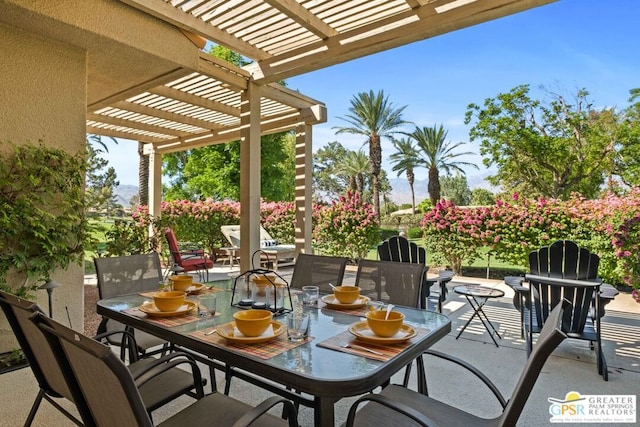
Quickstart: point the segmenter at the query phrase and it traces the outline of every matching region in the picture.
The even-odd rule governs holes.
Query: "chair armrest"
[[[265,400],[248,412],[243,415],[234,423],[232,427],[243,427],[248,426],[273,407],[282,402],[284,408],[283,417],[286,417],[289,421],[289,426],[292,427],[297,426],[297,413],[295,407],[292,402],[281,397],[274,396]]]
[[[530,282],[535,282],[569,286],[578,287],[589,287],[600,286],[602,283],[602,279],[595,279],[581,280],[567,279],[555,277],[543,276],[530,274],[526,274],[524,278]]]
[[[359,404],[366,401],[370,401],[378,403],[391,409],[411,419],[424,427],[437,426],[436,423],[425,415],[401,402],[393,400],[385,396],[378,394],[367,394],[356,401],[351,407],[349,411],[346,426],[348,427],[352,427],[355,420],[356,411]]]
[[[104,332],[98,334],[93,336],[92,338],[97,341],[101,342],[103,338],[107,338],[114,335],[121,334],[120,346],[127,349],[129,353],[129,359],[131,363],[135,362],[139,360],[138,346],[133,333],[129,330],[124,329],[122,330],[116,330]]]
[[[145,383],[159,375],[175,367],[183,364],[187,364],[191,366],[192,373],[194,380],[194,384],[196,391],[197,399],[204,397],[204,393],[201,372],[194,358],[186,353],[180,352],[175,352],[157,359],[132,373],[134,379],[137,387],[141,387]]]
[[[434,356],[448,361],[458,365],[475,375],[479,379],[490,389],[499,402],[503,409],[507,406],[507,401],[493,382],[484,374],[475,367],[460,359],[434,350],[426,350],[423,354]]]

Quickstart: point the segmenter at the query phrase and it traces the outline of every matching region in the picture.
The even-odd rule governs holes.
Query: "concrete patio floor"
[[[609,368],[609,381],[605,382],[597,372],[594,353],[585,341],[567,340],[554,352],[545,365],[520,418],[518,426],[550,426],[549,398],[564,399],[567,393],[574,391],[584,395],[637,395],[640,382],[640,306],[627,294],[621,293],[607,308],[606,315],[602,320],[602,334],[604,350]],[[503,282],[456,276],[449,286],[450,290],[458,283],[477,283],[505,290],[505,297],[488,301],[485,311],[502,336],[497,348],[480,322],[476,318],[456,341],[455,335],[473,312],[462,296],[450,291],[443,310],[452,319],[452,332],[438,343],[433,348],[470,362],[490,377],[506,397],[510,396],[526,360],[524,341],[520,338],[519,315],[511,304],[512,292]],[[488,390],[466,373],[440,360],[430,358],[426,360],[430,396],[477,414],[489,417],[499,415],[501,408]],[[17,426],[23,424],[38,389],[30,370],[23,369],[0,375],[0,398],[3,403],[0,426]],[[231,396],[251,404],[256,404],[271,394],[235,379],[231,389]],[[33,425],[46,427],[73,425],[47,402],[43,402]],[[154,412],[154,420],[158,423],[193,400],[184,398]],[[344,422],[349,407],[356,398],[346,398],[336,404],[336,426]],[[312,426],[313,415],[310,409],[301,407],[299,419],[302,426]],[[212,277],[226,277],[228,271],[217,268],[211,271]],[[218,389],[223,389],[223,377],[218,373]],[[401,373],[392,378],[392,382],[401,383]],[[354,274],[348,272],[344,281],[353,280]],[[212,413],[212,426],[216,416]],[[291,274],[289,269],[282,274]]]

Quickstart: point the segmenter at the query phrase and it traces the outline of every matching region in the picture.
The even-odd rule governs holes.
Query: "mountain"
[[[132,197],[138,194],[138,186],[130,185],[121,185],[116,188],[114,192],[117,198],[117,202],[121,205],[126,208],[130,206],[130,201]]]
[[[406,178],[401,177],[389,179],[392,188],[391,197],[392,201],[398,205],[411,203],[411,190]],[[492,173],[487,171],[483,173],[475,175],[468,175],[467,178],[468,185],[470,189],[481,188],[485,188],[493,192],[498,191],[486,181],[486,177]],[[415,202],[417,204],[428,197],[428,193],[427,189],[428,179],[414,181]]]

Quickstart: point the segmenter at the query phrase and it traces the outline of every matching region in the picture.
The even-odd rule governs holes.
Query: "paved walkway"
[[[610,373],[608,382],[603,381],[596,368],[594,353],[585,341],[567,340],[549,357],[526,405],[518,426],[549,426],[549,398],[564,399],[567,393],[574,391],[584,395],[637,395],[640,382],[640,304],[635,303],[628,294],[620,294],[607,308],[607,314],[602,320],[602,338]],[[524,341],[520,338],[519,315],[511,304],[512,292],[503,282],[472,278],[456,277],[450,284],[450,289],[458,283],[479,283],[505,290],[505,297],[488,301],[485,307],[487,314],[503,337],[496,348],[482,325],[476,318],[459,338],[455,339],[459,329],[473,313],[463,296],[450,292],[443,309],[452,321],[452,332],[433,348],[471,362],[492,379],[505,396],[510,396],[526,359]],[[483,387],[463,372],[439,360],[427,359],[429,391],[432,396],[483,416],[496,416],[500,411],[500,407]],[[16,372],[0,375],[0,398],[3,404],[0,426],[22,425],[37,391],[37,386],[29,369],[23,369]],[[235,379],[230,395],[254,405],[267,397],[268,393]],[[71,424],[47,403],[43,401],[33,426],[65,426]],[[154,421],[159,422],[181,406],[189,403],[190,399],[185,398],[155,412]],[[346,418],[346,413],[354,397],[338,402],[336,416],[342,423]],[[306,408],[301,408],[300,421],[302,426],[312,426],[312,412]],[[229,272],[217,270],[213,272],[227,278]],[[218,381],[220,390],[223,379],[219,374]],[[398,375],[393,382],[401,382]]]

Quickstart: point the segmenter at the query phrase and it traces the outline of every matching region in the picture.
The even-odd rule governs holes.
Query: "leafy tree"
[[[633,103],[623,112],[619,130],[619,137],[620,147],[616,163],[616,172],[620,177],[623,182],[629,186],[635,186],[640,185],[640,88],[630,89],[630,95],[629,102]]]
[[[90,143],[87,146],[88,158],[87,156],[89,168],[86,173],[86,183],[85,202],[87,206],[98,211],[105,211],[109,215],[119,206],[115,193],[115,189],[119,184],[114,167],[107,167],[108,161],[100,157],[100,149],[96,150]]]
[[[313,186],[316,199],[336,199],[340,194],[344,194],[348,188],[349,182],[349,177],[340,171],[339,163],[341,159],[347,155],[348,150],[342,146],[339,142],[333,141],[313,154]]]
[[[442,125],[438,126],[434,125],[433,127],[421,127],[416,126],[414,132],[406,134],[416,141],[419,155],[418,161],[420,165],[428,168],[428,190],[429,196],[432,206],[435,206],[441,197],[440,174],[440,169],[450,176],[452,170],[461,173],[459,174],[466,175],[461,166],[469,166],[477,168],[477,165],[467,162],[453,160],[460,156],[474,154],[470,152],[460,152],[456,153],[455,150],[464,144],[463,142],[454,143],[445,141],[448,133]]]
[[[589,198],[597,195],[604,180],[613,170],[614,152],[616,141],[616,115],[613,109],[595,110],[587,99],[588,93],[584,88],[575,93],[573,104],[560,94],[544,91],[552,99],[547,103],[530,98],[528,85],[522,85],[512,89],[509,93],[486,99],[482,107],[475,104],[469,104],[464,122],[474,124],[470,131],[471,141],[479,140],[486,167],[497,166],[498,173],[488,178],[490,182],[506,191],[532,197],[568,198],[572,192],[578,192]]]
[[[398,132],[399,127],[408,123],[401,117],[406,106],[395,108],[381,89],[376,95],[371,89],[370,93],[362,92],[354,96],[351,101],[350,112],[346,117],[339,117],[350,125],[346,127],[336,127],[336,134],[347,133],[366,136],[368,145],[372,179],[373,203],[374,208],[379,220],[380,204],[380,187],[379,178],[381,169],[382,157],[381,137],[391,138],[393,134]]]
[[[412,202],[411,204],[412,214],[415,214],[415,202],[414,183],[415,179],[414,170],[419,164],[418,157],[418,153],[413,141],[407,138],[396,140],[392,140],[397,151],[390,156],[389,158],[393,164],[392,170],[396,172],[398,177],[403,173],[405,173],[410,187]]]
[[[472,192],[469,188],[466,177],[458,173],[452,177],[446,176],[442,178],[441,183],[443,199],[444,198],[453,202],[458,206],[466,206],[470,204],[472,196]]]
[[[482,188],[476,188],[471,191],[471,205],[476,206],[489,206],[495,204],[495,197],[493,193],[489,190]]]
[[[365,177],[370,168],[370,162],[368,157],[362,150],[356,151],[348,150],[345,156],[341,159],[337,165],[337,171],[349,177],[349,186],[352,191],[356,191],[361,194],[363,194],[365,187]]]

